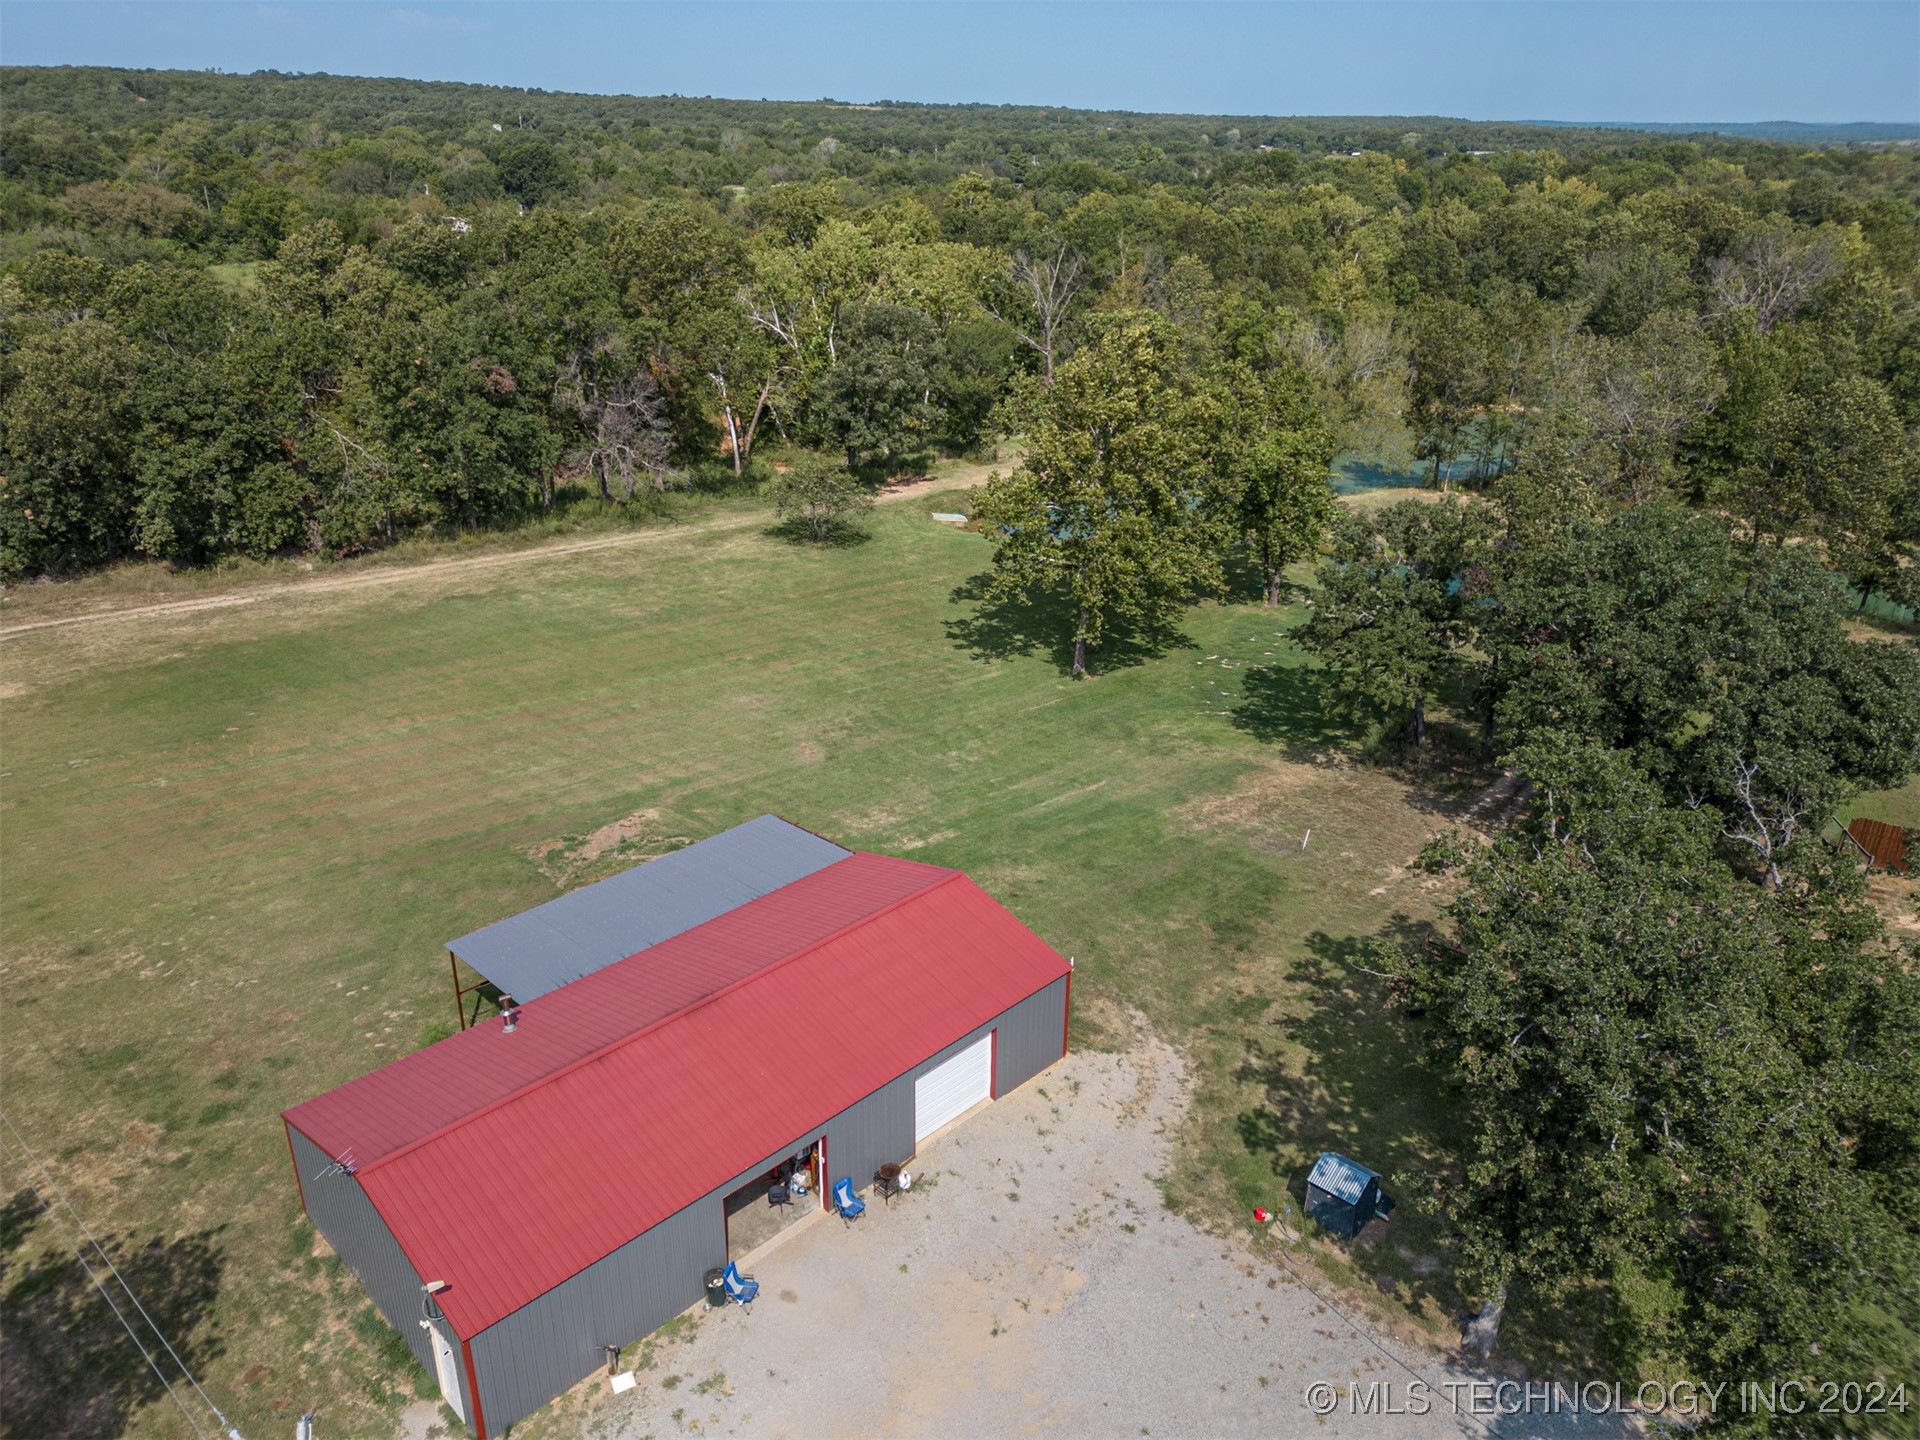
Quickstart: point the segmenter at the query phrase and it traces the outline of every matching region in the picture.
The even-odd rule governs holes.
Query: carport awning
[[[481,976],[523,1003],[700,925],[845,858],[852,852],[775,816],[766,815],[452,941],[446,947]]]

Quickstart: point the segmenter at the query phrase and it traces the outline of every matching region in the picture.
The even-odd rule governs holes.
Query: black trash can
[[[728,1301],[724,1279],[725,1271],[724,1267],[709,1269],[705,1274],[705,1280],[707,1303],[710,1308],[724,1308]]]

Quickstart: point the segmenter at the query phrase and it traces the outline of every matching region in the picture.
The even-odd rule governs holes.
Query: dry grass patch
[[[692,843],[693,836],[659,834],[659,811],[647,808],[601,826],[583,836],[569,836],[537,842],[524,852],[538,870],[563,891],[584,883],[590,872],[604,869],[610,874],[657,857]],[[618,860],[617,865],[600,863]]]

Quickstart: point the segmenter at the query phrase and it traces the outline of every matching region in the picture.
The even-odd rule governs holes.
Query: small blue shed
[[[1316,1161],[1308,1178],[1306,1196],[1306,1210],[1309,1217],[1330,1233],[1351,1239],[1373,1218],[1387,1218],[1395,1202],[1380,1189],[1379,1174],[1336,1152],[1323,1152]]]

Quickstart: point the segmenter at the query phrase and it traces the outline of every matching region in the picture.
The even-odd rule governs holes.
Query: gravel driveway
[[[1151,1178],[1166,1166],[1168,1130],[1184,1103],[1183,1067],[1170,1049],[1146,1044],[1127,1055],[1074,1054],[1012,1096],[982,1109],[921,1149],[913,1192],[885,1207],[877,1200],[850,1230],[831,1217],[801,1225],[750,1265],[764,1286],[753,1311],[702,1312],[684,1340],[657,1340],[637,1390],[614,1397],[603,1375],[588,1382],[537,1430],[636,1440],[694,1434],[818,1440],[821,1435],[961,1436],[1500,1436],[1620,1433],[1615,1421],[1530,1418],[1494,1425],[1450,1413],[1443,1384],[1469,1378],[1383,1340],[1435,1386],[1427,1415],[1314,1415],[1302,1397],[1310,1382],[1392,1381],[1399,1399],[1411,1377],[1303,1288],[1163,1210]]]

